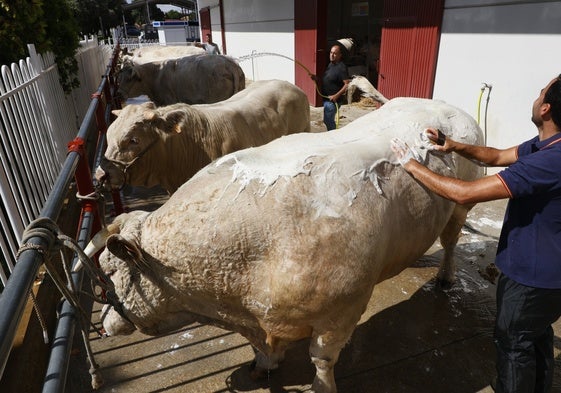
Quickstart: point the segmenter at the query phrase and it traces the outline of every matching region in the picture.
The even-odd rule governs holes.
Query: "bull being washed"
[[[132,185],[149,187],[160,185],[171,193],[211,161],[228,153],[245,148],[262,145],[284,135],[310,131],[310,109],[307,97],[303,91],[289,82],[274,80],[254,82],[247,88],[225,101],[209,105],[196,105],[178,104],[157,108],[151,103],[126,106],[107,131],[107,150],[95,177],[102,181],[108,177],[110,185],[115,188],[121,187],[125,182]]]
[[[146,95],[159,106],[182,102],[190,104],[196,104],[213,103],[224,100],[245,88],[245,73],[234,59],[226,56],[210,56],[206,54],[199,54],[161,61],[157,61],[136,65],[129,65],[122,68],[118,75],[118,95],[123,99]]]
[[[129,333],[136,328],[149,335],[163,334],[196,321],[213,324],[241,333],[257,349],[256,372],[276,368],[290,342],[310,337],[310,356],[317,370],[311,389],[317,393],[336,393],[333,368],[344,345],[350,338],[369,301],[375,284],[399,273],[420,257],[439,236],[445,252],[438,274],[440,280],[451,282],[454,278],[453,248],[470,207],[457,205],[428,191],[396,164],[389,147],[392,137],[398,137],[412,146],[425,127],[436,127],[456,140],[472,144],[482,144],[482,132],[473,119],[463,112],[442,102],[420,99],[394,99],[379,109],[332,133],[308,133],[286,136],[261,147],[228,154],[205,167],[183,186],[161,207],[152,213],[136,211],[118,216],[108,228],[105,249],[100,257],[100,265],[112,279],[126,319],[110,307],[102,324],[109,334]],[[428,167],[442,174],[471,181],[482,174],[476,165],[456,155],[441,156],[424,149],[421,141],[418,148]]]

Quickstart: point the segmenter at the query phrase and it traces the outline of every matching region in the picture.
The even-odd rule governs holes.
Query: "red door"
[[[205,8],[200,9],[199,14],[200,14],[199,21],[200,19],[201,35],[201,41],[205,42],[204,41],[204,37],[208,34],[211,34],[211,26],[210,13],[210,9],[209,7],[205,7]]]
[[[206,34],[212,34],[212,29],[210,13],[210,7],[206,7],[199,10],[199,15],[201,31],[201,41],[205,43]],[[219,1],[220,19],[220,25],[222,48],[222,54],[226,55],[227,53],[225,34],[224,26],[224,22],[223,1],[221,0]],[[218,41],[217,37],[212,36],[214,42]]]
[[[316,75],[325,69],[327,56],[325,50],[327,15],[327,2],[319,0],[294,0],[295,19],[294,26],[295,68],[295,84],[305,92],[311,105],[316,106],[320,105],[322,101],[316,89],[316,85],[310,77],[309,72]]]
[[[388,98],[403,96],[426,98],[432,98],[443,10],[444,0],[385,0],[384,5],[380,57],[380,68],[378,80],[378,90]]]

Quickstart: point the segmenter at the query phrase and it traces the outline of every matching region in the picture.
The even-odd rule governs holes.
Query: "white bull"
[[[136,328],[149,335],[163,334],[196,321],[214,324],[241,333],[259,350],[256,360],[257,370],[276,368],[288,343],[311,336],[310,356],[317,369],[312,388],[315,393],[336,392],[333,369],[342,348],[349,339],[368,303],[375,284],[397,274],[414,262],[440,237],[446,253],[438,274],[440,280],[453,281],[454,275],[453,250],[469,207],[456,205],[430,192],[394,163],[389,145],[392,137],[399,137],[412,146],[421,130],[435,126],[454,139],[480,145],[484,139],[476,122],[465,113],[441,102],[419,99],[395,99],[373,112],[336,131],[290,135],[258,148],[244,150],[227,155],[207,166],[179,189],[162,207],[151,213],[137,211],[118,216],[110,227],[105,249],[100,258],[101,267],[111,276],[128,322],[111,308],[102,323],[109,334],[127,333]],[[454,154],[443,156],[420,150],[430,168],[442,174],[471,181],[482,174],[476,165]]]
[[[254,82],[248,87],[227,100],[207,105],[195,105],[179,104],[156,108],[151,102],[140,105],[127,105],[107,130],[107,148],[96,177],[101,181],[107,177],[113,189],[121,187],[125,182],[132,185],[150,187],[161,185],[171,194],[199,170],[216,158],[237,150],[262,145],[286,134],[310,131],[310,107],[305,92],[287,81],[272,80]]]
[[[348,85],[347,92],[347,101],[350,103],[358,99],[358,96],[369,98],[373,100],[379,104],[378,106],[385,104],[389,100],[384,96],[369,82],[369,81],[366,77],[359,75],[354,75]]]
[[[118,85],[118,94],[123,100],[144,95],[148,96],[158,106],[174,104],[180,102],[191,104],[213,103],[224,100],[245,88],[245,74],[237,62],[232,58],[225,56],[213,56],[204,54],[181,57],[182,58],[150,62],[142,64],[123,67],[119,72],[117,77]]]
[[[167,45],[165,46],[155,45],[153,46],[146,46],[136,49],[130,54],[124,54],[122,57],[122,63],[124,67],[143,64],[151,62],[176,59],[188,56],[207,53],[204,49],[191,45],[184,46],[176,45]]]

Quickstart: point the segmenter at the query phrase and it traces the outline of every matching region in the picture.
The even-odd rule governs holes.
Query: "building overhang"
[[[196,2],[191,0],[134,0],[130,3],[123,3],[122,6],[123,10],[129,10],[143,7],[147,5],[154,4],[162,4],[174,6],[181,8],[184,8],[189,10],[196,11]]]

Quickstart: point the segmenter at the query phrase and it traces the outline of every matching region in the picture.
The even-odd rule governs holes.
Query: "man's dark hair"
[[[561,128],[561,73],[557,78],[551,85],[545,94],[544,99],[544,103],[550,104],[551,108],[551,115],[553,121],[557,127]]]

